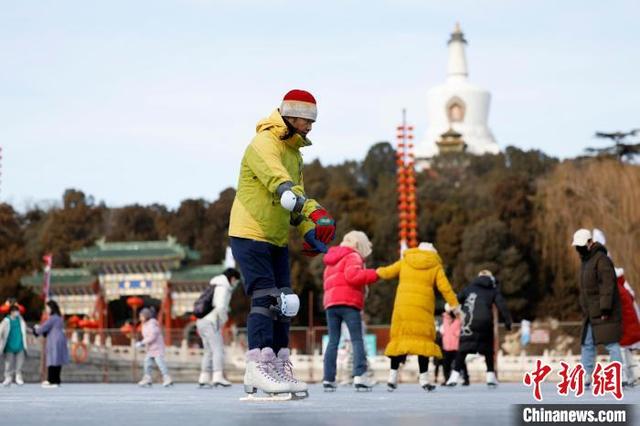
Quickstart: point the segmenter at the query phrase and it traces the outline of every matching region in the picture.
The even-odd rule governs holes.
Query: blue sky
[[[288,88],[310,89],[319,102],[319,118],[310,137],[315,144],[305,150],[305,159],[333,163],[362,158],[373,142],[392,139],[404,106],[420,140],[426,127],[426,91],[446,78],[446,42],[455,22],[459,20],[469,42],[467,53],[471,82],[493,92],[489,124],[500,146],[515,145],[526,149],[536,148],[556,156],[571,157],[600,142],[592,137],[595,130],[624,130],[640,126],[638,110],[640,57],[640,3],[632,1],[449,1],[324,1],[320,2],[235,0],[111,1],[20,0],[0,2],[0,145],[3,151],[0,199],[22,208],[34,203],[59,199],[65,188],[76,187],[111,205],[159,202],[174,206],[187,197],[216,198],[220,190],[235,185],[240,159],[258,120],[272,111]]]

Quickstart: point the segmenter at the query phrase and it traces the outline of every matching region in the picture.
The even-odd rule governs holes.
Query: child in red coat
[[[367,236],[362,231],[352,231],[347,233],[339,246],[330,248],[323,260],[325,264],[324,279],[324,295],[323,302],[326,312],[329,335],[329,341],[324,358],[324,376],[323,383],[325,390],[332,391],[336,389],[336,363],[338,346],[341,334],[342,321],[346,323],[351,339],[354,356],[353,368],[354,384],[356,388],[371,388],[374,384],[365,374],[367,369],[362,330],[361,312],[364,306],[365,290],[367,286],[377,281],[378,277],[375,270],[365,268],[365,259],[372,253],[372,245]]]

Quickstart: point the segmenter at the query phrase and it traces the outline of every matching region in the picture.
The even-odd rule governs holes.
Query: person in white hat
[[[579,274],[580,304],[583,316],[583,327],[581,337],[581,363],[585,368],[587,385],[591,384],[591,377],[595,367],[595,362],[597,345],[604,344],[610,356],[610,360],[622,363],[621,349],[619,343],[622,333],[622,316],[621,303],[614,266],[607,254],[607,250],[604,245],[596,241],[589,229],[579,229],[574,234],[572,243],[579,255],[582,263]]]

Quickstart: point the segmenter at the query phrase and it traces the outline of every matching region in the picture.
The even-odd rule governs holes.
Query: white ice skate
[[[147,375],[144,375],[140,381],[138,382],[138,386],[143,387],[151,387],[152,385],[152,380],[151,376]]]
[[[253,349],[246,353],[247,360],[244,378],[244,390],[248,395],[240,400],[247,401],[282,401],[291,399],[290,385],[280,380],[278,374],[275,370],[274,362],[276,357],[271,348]],[[256,396],[257,390],[260,390],[268,396]]]
[[[368,392],[372,391],[373,386],[375,386],[376,382],[375,380],[368,376],[367,377],[366,373],[359,376],[354,376],[354,386],[357,391],[363,391]]]
[[[446,386],[453,387],[459,384],[461,377],[460,373],[456,370],[452,370],[448,380],[447,379]]]
[[[198,384],[199,388],[209,388],[212,386],[210,382],[211,380],[211,374],[207,372],[201,372],[198,380]]]
[[[398,370],[391,369],[389,374],[389,378],[387,384],[387,389],[390,393],[397,389],[398,379]]]
[[[6,377],[4,381],[2,382],[2,386],[7,387],[9,387],[11,385],[12,381],[11,377]]]
[[[41,385],[42,388],[49,389],[59,388],[61,386],[58,384],[53,384],[48,381],[44,381]]]
[[[16,374],[15,381],[18,386],[20,386],[24,385],[24,382],[22,374]]]
[[[486,383],[489,388],[495,388],[497,387],[499,383],[496,376],[494,372],[487,372],[486,379]]]
[[[230,387],[232,383],[228,381],[224,376],[223,372],[221,371],[215,371],[213,374],[213,378],[211,384],[212,387]]]
[[[278,374],[281,381],[289,384],[291,395],[292,393],[292,399],[303,399],[308,397],[308,388],[307,383],[296,379],[293,372],[293,366],[290,360],[290,354],[289,349],[284,348],[279,351],[277,358],[274,360],[275,370]]]
[[[425,391],[430,392],[436,389],[436,386],[430,382],[429,377],[429,373],[427,372],[423,372],[425,373],[420,373],[419,378],[419,383],[420,385]]]
[[[173,382],[171,377],[170,375],[166,375],[164,376],[163,377],[163,382],[162,384],[165,388],[173,386]]]
[[[323,388],[324,392],[335,392],[337,389],[337,385],[336,381],[325,381],[327,380],[323,381]]]

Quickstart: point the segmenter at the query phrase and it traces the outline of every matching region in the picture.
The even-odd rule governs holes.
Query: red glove
[[[315,235],[318,240],[325,244],[327,244],[334,240],[336,227],[335,224],[335,220],[330,216],[326,210],[321,208],[313,211],[309,217],[314,223],[316,225],[315,230]]]

